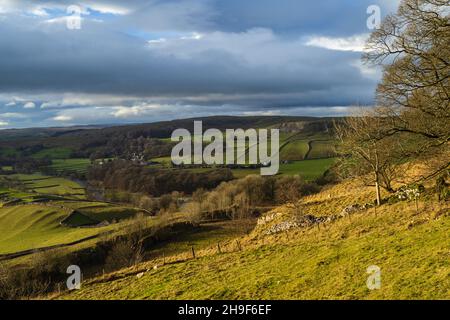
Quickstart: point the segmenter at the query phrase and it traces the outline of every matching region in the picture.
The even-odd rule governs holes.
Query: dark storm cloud
[[[34,29],[25,29],[7,24],[0,25],[0,33],[11,35],[10,40],[0,42],[0,51],[2,55],[0,62],[1,77],[0,84],[1,91],[46,91],[135,94],[140,95],[177,95],[182,96],[191,94],[222,93],[229,94],[303,92],[325,90],[337,85],[358,85],[372,82],[363,78],[354,67],[348,66],[348,61],[359,59],[359,53],[336,52],[279,41],[275,39],[263,39],[250,46],[240,56],[239,45],[246,46],[246,42],[254,36],[250,34],[244,35],[235,34],[228,41],[226,32],[220,35],[225,46],[216,47],[217,41],[208,46],[190,53],[188,57],[177,56],[177,53],[167,54],[170,50],[188,50],[191,46],[196,47],[201,46],[200,40],[172,40],[182,44],[153,50],[144,40],[133,38],[121,33],[110,33],[103,26],[93,23],[85,27],[86,31],[66,31],[62,25],[53,31]],[[281,65],[276,56],[271,57],[271,48],[289,55]],[[264,36],[270,32],[261,30],[258,34]],[[252,63],[259,60],[265,61],[268,63]],[[265,52],[260,49],[270,50]]]
[[[141,115],[164,115],[164,108],[182,109],[186,105],[191,114],[196,108],[207,114],[207,109],[220,113],[220,106],[227,105],[243,112],[280,112],[306,107],[346,106],[357,103],[372,104],[373,92],[378,76],[371,70],[367,70],[359,64],[360,52],[347,44],[362,41],[350,37],[366,34],[366,8],[373,2],[378,2],[387,13],[386,1],[299,1],[295,0],[221,1],[208,0],[162,1],[87,1],[83,9],[82,29],[68,30],[64,21],[65,7],[70,1],[14,1],[0,0],[0,126],[19,124],[25,114],[28,120],[49,123],[53,121],[121,121]],[[327,49],[330,41],[337,44],[337,48]],[[69,103],[63,99],[68,94],[74,94]],[[147,104],[157,104],[164,107],[148,108]],[[81,102],[83,95],[94,98]]]
[[[331,0],[309,1],[287,0],[272,1],[274,0],[252,0],[248,1],[232,0],[218,2],[220,14],[215,20],[224,30],[241,31],[255,26],[268,27],[278,32],[288,32],[292,34],[305,33],[325,33],[331,35],[349,35],[359,32],[365,32],[366,18],[367,20],[366,10],[369,5],[374,4],[374,0],[342,1]]]

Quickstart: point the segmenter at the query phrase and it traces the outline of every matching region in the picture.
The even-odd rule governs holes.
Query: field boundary
[[[99,237],[111,233],[111,231],[107,231],[107,232],[100,233],[95,235],[83,238],[72,242],[50,246],[31,249],[21,251],[13,253],[5,254],[0,254],[0,261],[11,260],[20,257],[50,250],[55,249],[73,246]]]

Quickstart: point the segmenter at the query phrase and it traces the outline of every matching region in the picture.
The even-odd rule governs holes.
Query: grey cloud
[[[21,13],[30,11],[38,5],[36,1],[17,0],[7,13],[0,13],[0,120],[6,121],[2,115],[29,102],[35,103],[36,108],[24,110],[24,114],[32,121],[43,123],[69,123],[69,117],[78,123],[102,121],[137,121],[143,119],[132,115],[141,112],[137,105],[154,103],[164,107],[160,109],[145,109],[145,119],[169,118],[175,115],[221,113],[227,105],[229,112],[292,112],[302,107],[324,113],[324,106],[346,106],[357,103],[371,104],[378,75],[361,69],[357,63],[361,53],[330,50],[305,45],[308,38],[320,35],[331,37],[347,37],[369,32],[365,28],[365,8],[374,1],[338,1],[325,0],[317,2],[287,0],[229,1],[202,0],[166,1],[89,1],[92,11],[83,15],[82,30],[68,30],[63,22],[49,24],[46,20],[59,18],[61,13],[52,13],[51,8],[61,10],[72,1],[42,1],[38,2],[51,16],[41,16]],[[132,108],[127,119],[114,116],[116,108]],[[9,120],[10,125],[22,125],[18,119]],[[14,97],[21,97],[22,101],[13,106]],[[386,0],[378,3],[387,11]]]

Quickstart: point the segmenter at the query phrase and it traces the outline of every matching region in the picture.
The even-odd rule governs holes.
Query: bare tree
[[[366,63],[382,65],[384,69],[383,79],[377,89],[378,115],[385,118],[386,128],[384,134],[392,136],[407,133],[404,139],[413,139],[415,148],[409,148],[410,154],[423,155],[432,152],[445,152],[449,151],[450,133],[450,17],[450,0],[403,0],[400,5],[397,14],[387,16],[379,29],[373,32],[367,43],[363,59]],[[447,159],[439,168],[444,169],[450,164]]]
[[[367,185],[373,185],[375,188],[377,205],[381,205],[381,187],[390,192],[394,191],[392,182],[398,173],[398,164],[401,160],[401,148],[400,141],[390,136],[385,135],[385,124],[386,119],[378,116],[373,109],[367,110],[360,109],[358,112],[342,121],[335,123],[335,130],[340,143],[338,150],[342,157],[341,166],[341,171],[346,172],[350,176],[362,178]]]

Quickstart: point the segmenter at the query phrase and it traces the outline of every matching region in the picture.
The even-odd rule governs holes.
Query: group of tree
[[[140,157],[144,159],[149,159],[169,155],[174,144],[159,139],[141,136],[136,138],[123,134],[115,135],[108,138],[86,142],[79,149],[92,160],[104,158],[119,157],[119,158],[131,160]]]
[[[308,182],[304,180],[299,176],[272,176],[264,177],[257,175],[249,175],[247,177],[227,182],[221,183],[218,187],[211,191],[199,189],[193,194],[191,202],[187,204],[186,211],[192,215],[202,219],[213,219],[223,215],[233,219],[246,218],[255,214],[260,214],[259,209],[276,205],[288,203],[297,203],[301,197],[315,193],[320,190],[320,186],[314,182]]]
[[[182,192],[186,194],[190,194],[199,188],[210,189],[214,188],[224,181],[228,181],[234,178],[229,169],[219,169],[206,172],[198,173],[187,170],[154,169],[139,165],[127,160],[115,160],[107,163],[94,165],[89,169],[87,177],[89,182],[96,184],[100,183],[103,188],[108,189],[114,189],[126,191],[134,193],[144,193],[156,197],[170,193],[174,191]]]
[[[43,158],[21,157],[16,156],[14,157],[4,157],[0,156],[0,162],[1,166],[8,166],[12,167],[12,171],[11,169],[4,173],[10,174],[11,173],[16,173],[29,174],[40,170],[41,168],[49,166],[53,163],[49,158]]]
[[[340,150],[344,158],[341,169],[344,173],[367,177],[367,183],[375,185],[377,203],[381,204],[380,187],[393,192],[392,180],[399,175],[399,164],[413,158],[423,158],[435,168],[429,178],[449,169],[450,117],[450,13],[448,0],[402,0],[396,14],[387,16],[379,29],[375,30],[368,40],[363,60],[371,65],[381,65],[383,69],[383,78],[376,91],[377,108],[361,110],[337,125],[336,130],[341,141]]]

